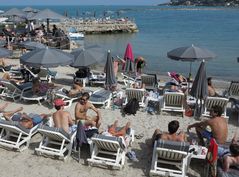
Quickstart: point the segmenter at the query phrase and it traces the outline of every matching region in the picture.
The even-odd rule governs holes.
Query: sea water
[[[238,78],[239,73],[237,57],[239,57],[239,8],[205,7],[179,7],[157,6],[47,6],[35,6],[39,9],[49,8],[59,13],[63,14],[67,11],[68,16],[75,17],[78,15],[84,18],[91,18],[95,14],[97,18],[103,17],[104,11],[108,11],[107,16],[118,17],[116,12],[120,10],[119,17],[127,17],[134,20],[139,28],[139,32],[130,34],[126,33],[114,34],[110,34],[86,35],[84,43],[98,44],[118,55],[123,56],[127,43],[131,43],[133,47],[134,57],[143,56],[147,62],[145,69],[148,72],[165,74],[169,71],[173,71],[181,73],[187,76],[190,68],[190,63],[186,62],[176,61],[167,58],[167,52],[178,47],[194,45],[211,50],[218,56],[214,59],[206,62],[207,73],[209,76],[225,78],[230,80]],[[192,65],[192,72],[194,77],[200,63],[195,61]],[[1,10],[5,10],[11,7],[0,7]]]

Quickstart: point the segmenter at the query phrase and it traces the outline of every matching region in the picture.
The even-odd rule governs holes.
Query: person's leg
[[[8,105],[10,103],[6,103],[0,107],[0,112],[3,112]]]
[[[114,133],[116,134],[113,134],[113,136],[123,136],[123,138],[126,134],[127,129],[130,128],[130,122],[127,122],[125,126],[118,131]]]
[[[12,119],[11,118],[14,114],[23,110],[23,107],[20,107],[15,110],[6,112],[3,113],[3,117],[7,119],[8,120]]]
[[[118,120],[117,120],[113,123],[115,124],[113,124],[108,128],[108,132],[112,134],[112,135],[116,133],[116,128],[118,125]]]
[[[200,127],[196,127],[195,129],[198,137],[199,139],[199,145],[205,146],[205,143],[203,139],[202,132],[205,131],[205,130]]]

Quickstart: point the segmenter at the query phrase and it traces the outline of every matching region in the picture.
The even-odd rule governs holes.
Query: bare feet
[[[130,122],[127,122],[125,126],[126,131],[128,128],[130,128],[131,124]]]
[[[0,112],[3,112],[5,108],[10,104],[8,102],[6,103],[0,108]]]

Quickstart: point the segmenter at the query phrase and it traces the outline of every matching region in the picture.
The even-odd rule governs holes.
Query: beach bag
[[[137,99],[135,98],[134,98],[130,100],[129,101],[126,105],[123,110],[124,110],[124,113],[129,114],[133,114],[134,116],[139,108],[139,103]]]

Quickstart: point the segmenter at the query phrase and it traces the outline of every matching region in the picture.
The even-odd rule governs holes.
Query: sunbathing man
[[[91,126],[99,128],[101,124],[101,118],[100,111],[94,107],[94,105],[88,101],[90,96],[89,93],[85,92],[85,94],[84,92],[75,107],[75,115],[76,121],[81,121],[83,125],[87,126]],[[87,111],[90,109],[92,109],[97,115],[93,117],[88,116],[87,113]],[[76,123],[77,125],[77,122]]]
[[[75,129],[76,128],[72,127],[73,123],[73,120],[70,113],[66,111],[64,111],[64,108],[65,104],[63,100],[61,99],[57,99],[54,101],[55,109],[58,110],[54,113],[53,114],[53,118],[54,126],[58,128],[62,128],[64,130],[69,133],[72,133]]]
[[[199,144],[201,145],[205,145],[203,138],[207,138],[209,141],[213,136],[218,144],[225,144],[225,143],[227,139],[228,132],[228,128],[227,123],[225,118],[221,117],[222,113],[222,108],[219,106],[215,105],[214,107],[213,105],[211,112],[210,110],[210,114],[212,117],[211,119],[202,121],[200,122],[189,125],[187,129],[188,131],[192,128],[195,127],[199,140]],[[207,126],[209,126],[211,130],[211,131],[206,130]]]
[[[83,90],[83,84],[78,81],[74,81],[73,85],[71,90],[69,90],[68,95],[69,97],[73,97],[82,92]]]
[[[238,166],[239,164],[239,150],[238,133],[238,129],[235,133],[229,148],[230,149],[229,153],[228,153],[224,155],[222,161],[223,159],[223,170],[227,172],[229,170],[230,166]]]
[[[177,133],[177,131],[179,127],[179,122],[176,120],[172,120],[174,121],[169,122],[168,127],[168,132],[162,132],[158,129],[156,129],[152,137],[152,142],[153,144],[156,140],[160,139],[165,140],[175,141],[179,141],[181,142],[186,141],[186,135],[182,132]]]

